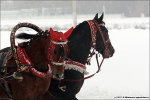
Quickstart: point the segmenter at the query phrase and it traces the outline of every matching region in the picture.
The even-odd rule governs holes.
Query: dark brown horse
[[[18,24],[18,26],[16,26],[12,32],[11,37],[11,50],[10,48],[6,48],[2,50],[0,50],[0,55],[2,55],[0,58],[1,62],[3,63],[0,67],[0,99],[5,98],[11,98],[14,100],[52,100],[53,96],[48,91],[50,84],[51,77],[52,77],[58,80],[59,79],[63,79],[64,67],[64,59],[67,53],[68,48],[67,47],[67,38],[70,34],[72,32],[72,28],[64,34],[60,32],[54,32],[51,28],[50,30],[51,34],[46,32],[41,31],[38,27],[35,26],[35,27],[28,23],[24,24]],[[17,36],[17,38],[22,39],[30,39],[30,41],[19,44],[16,48],[15,43],[15,34],[16,30],[22,27],[27,27],[27,26],[38,31],[39,34],[34,35],[30,35],[25,33],[23,33]]]

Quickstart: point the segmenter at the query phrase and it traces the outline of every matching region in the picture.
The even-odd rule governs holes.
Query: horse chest
[[[42,92],[46,92],[48,89],[50,85],[50,80],[48,79],[44,79],[36,77],[35,81],[33,85],[34,88],[35,86],[36,91]]]

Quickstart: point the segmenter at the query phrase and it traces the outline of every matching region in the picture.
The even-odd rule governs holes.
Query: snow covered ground
[[[84,84],[81,90],[77,96],[80,99],[113,99],[128,99],[122,97],[131,97],[134,99],[137,97],[149,97],[149,19],[147,18],[124,18],[122,19],[106,19],[105,24],[106,22],[106,25],[109,29],[109,34],[111,42],[115,49],[115,52],[113,57],[105,60],[102,66],[101,71],[92,78],[85,80]],[[20,22],[19,20],[2,20],[1,25],[1,39],[0,44],[2,49],[3,48],[9,46],[10,46],[9,37],[10,39],[10,31],[13,26]],[[37,20],[39,21],[35,20],[27,21],[43,27],[53,27],[57,25],[61,27],[60,29],[65,30],[72,26],[72,19],[67,18],[69,19],[49,20],[43,19]],[[97,69],[97,64],[95,58],[92,59],[92,64],[91,66],[87,66],[87,70],[91,73],[90,74],[94,73]],[[79,19],[77,23],[82,22],[85,17]],[[33,33],[32,31],[28,31],[28,33]],[[88,19],[92,19],[94,17],[92,17]],[[65,27],[63,26],[67,26],[67,28]]]
[[[109,31],[110,38],[115,49],[115,52],[113,57],[105,60],[103,64],[100,72],[94,77],[90,79],[86,80],[83,87],[78,95],[79,99],[115,99],[116,98],[120,99],[124,97],[122,96],[135,97],[149,97],[149,30],[128,29],[122,30],[113,30]],[[94,69],[96,72],[97,66],[95,58],[93,58],[92,65],[88,67],[89,69],[87,70],[91,71],[91,69],[94,73]]]

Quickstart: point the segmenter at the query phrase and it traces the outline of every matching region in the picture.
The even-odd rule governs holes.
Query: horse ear
[[[69,37],[73,30],[73,27],[71,27],[68,31],[64,33],[64,35],[66,38],[67,39]]]
[[[54,32],[52,28],[50,28],[50,34],[53,34]]]
[[[94,20],[96,20],[97,22],[98,18],[98,13],[97,13],[94,18]]]
[[[103,20],[104,14],[103,12],[101,16],[98,20],[100,22],[104,21]]]

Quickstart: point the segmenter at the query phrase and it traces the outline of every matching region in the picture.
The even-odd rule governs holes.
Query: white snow
[[[101,70],[96,76],[85,81],[84,85],[80,92],[77,96],[81,99],[113,99],[116,97],[130,96],[133,97],[149,97],[149,30],[128,29],[122,30],[111,30],[109,31],[110,39],[115,49],[114,57],[104,60]],[[93,58],[92,61],[92,65],[88,66],[88,70],[94,72],[93,70],[97,71],[97,64],[95,58]]]
[[[124,18],[122,19],[105,19],[106,26],[109,28],[109,34],[111,42],[115,49],[115,52],[113,57],[108,59],[105,59],[100,72],[93,77],[85,81],[83,86],[77,97],[82,100],[83,99],[124,99],[122,98],[126,96],[129,97],[149,97],[149,22],[148,18]],[[29,20],[27,21],[43,27],[53,27],[57,25],[59,26],[64,30],[65,30],[72,26],[72,20],[68,18],[69,19],[59,19],[55,18],[50,20],[43,19],[33,20]],[[14,25],[15,25],[21,21],[18,20],[2,20],[1,25],[1,39],[0,44],[2,49],[3,48],[9,46],[10,46],[9,37],[10,39],[10,31]],[[87,66],[87,70],[91,74],[97,71],[97,64],[95,58],[92,59],[92,64],[91,66]],[[83,21],[84,20],[88,20],[84,17],[79,19],[78,18],[78,23]],[[34,33],[36,32],[30,31],[27,32],[30,33]],[[102,59],[100,56],[100,60]],[[94,17],[89,18],[90,19]]]
[[[72,16],[68,15],[64,15],[66,16],[55,16],[39,17],[35,17],[22,18],[22,17],[14,19],[8,18],[10,19],[1,18],[1,30],[6,31],[11,31],[13,27],[17,24],[21,22],[29,22],[34,24],[45,30],[45,29],[49,29],[51,27],[55,29],[56,30],[66,30],[73,26],[73,21]],[[141,18],[137,17],[139,18],[134,17],[136,18],[104,18],[106,25],[108,29],[127,29],[131,28],[142,29],[149,29],[149,18],[147,17]],[[78,24],[86,20],[88,20],[92,18],[92,20],[94,16],[92,15],[78,15],[77,18],[78,18],[77,21]]]

